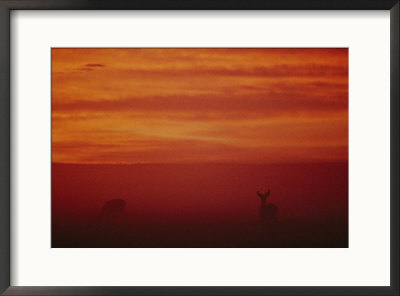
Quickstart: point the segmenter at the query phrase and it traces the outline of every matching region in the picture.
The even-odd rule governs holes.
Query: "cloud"
[[[308,78],[325,77],[347,77],[348,73],[348,69],[347,66],[332,66],[315,64],[289,65],[284,64],[277,66],[261,66],[249,67],[245,65],[241,67],[216,67],[212,65],[208,66],[184,67],[180,68],[172,67],[163,67],[160,65],[156,68],[132,68],[114,69],[110,70],[110,74],[121,77],[146,77],[150,76],[157,77],[166,77],[175,76],[188,77],[192,76],[197,77],[205,76],[224,77],[238,77],[261,78],[267,78],[271,77],[276,78],[310,77]]]
[[[347,92],[343,91],[330,94],[320,94],[317,92],[303,92],[288,89],[280,92],[274,91],[269,92],[243,95],[230,94],[220,95],[182,95],[138,97],[124,97],[110,100],[71,99],[53,99],[53,112],[67,113],[82,112],[92,112],[127,113],[131,112],[138,113],[143,112],[148,115],[154,112],[159,116],[167,115],[171,113],[187,113],[196,116],[203,116],[211,114],[215,117],[221,116],[223,119],[226,115],[233,114],[241,118],[245,117],[262,116],[269,116],[302,112],[330,111],[346,110],[348,105],[347,98]]]
[[[85,67],[105,67],[105,65],[103,64],[86,64]]]
[[[93,71],[93,69],[92,68],[88,68],[82,67],[77,70],[86,71]]]
[[[52,130],[53,156],[55,161],[104,163],[111,162],[179,162],[204,161],[269,161],[277,159],[284,161],[295,161],[307,159],[346,159],[348,135],[348,49],[156,49],[64,49],[52,52]]]

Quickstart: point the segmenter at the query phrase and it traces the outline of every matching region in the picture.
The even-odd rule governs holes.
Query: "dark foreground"
[[[126,247],[161,248],[176,247],[180,248],[191,247],[234,248],[249,247],[253,248],[266,247],[291,248],[296,247],[320,247],[339,248],[348,247],[348,183],[347,164],[279,164],[257,165],[215,164],[177,165],[72,165],[52,164],[52,247]],[[272,190],[268,201],[275,204],[279,210],[277,223],[262,224],[258,216],[260,201],[255,191],[266,189],[266,183]],[[126,201],[125,214],[114,221],[99,221],[99,216],[105,202],[115,198],[120,198]]]
[[[296,221],[287,220],[278,223],[268,228],[256,223],[249,223],[225,225],[215,224],[206,225],[193,224],[177,225],[168,227],[161,225],[144,226],[132,224],[117,227],[111,226],[95,227],[97,226],[72,227],[56,225],[57,232],[53,239],[53,247],[67,247],[81,248],[88,247],[92,248],[101,247],[113,248],[111,247],[174,248],[196,247],[201,248],[245,248],[269,247],[278,248],[296,248],[300,247],[317,248],[342,248],[348,246],[347,233],[347,225]]]

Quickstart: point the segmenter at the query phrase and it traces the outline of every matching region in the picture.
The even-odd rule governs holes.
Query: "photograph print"
[[[348,48],[51,48],[51,145],[52,153],[51,178],[51,248],[348,248]]]

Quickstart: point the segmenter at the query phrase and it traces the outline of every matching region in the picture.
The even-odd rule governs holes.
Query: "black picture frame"
[[[1,295],[399,295],[399,138],[399,5],[399,0],[337,0],[333,1],[313,0],[249,0],[245,1],[233,0],[229,1],[215,0],[139,0],[135,1],[113,0],[13,0],[6,1],[0,0],[0,178],[0,291]],[[10,286],[10,152],[10,91],[10,10],[102,10],[126,9],[141,10],[318,10],[390,10],[390,109],[390,140],[391,144],[390,162],[391,166],[390,173],[391,186],[390,190],[391,216],[391,252],[390,257],[391,285],[387,287],[371,287],[367,286],[347,287],[296,287],[292,286],[272,287],[125,287],[85,287],[59,286],[55,287],[37,286],[32,287]]]

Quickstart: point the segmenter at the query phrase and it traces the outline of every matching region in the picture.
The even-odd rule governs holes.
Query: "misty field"
[[[52,168],[52,247],[150,247],[154,248],[175,247],[334,247],[348,247],[348,163],[280,164],[147,164],[123,165],[87,165],[59,164],[53,163]],[[276,223],[263,224],[258,214],[261,199],[256,194],[257,190],[264,191],[268,188],[272,191],[266,202],[275,204],[278,209],[278,218]],[[99,221],[105,202],[119,198],[127,202],[122,216],[115,221]]]

